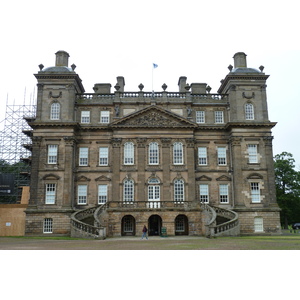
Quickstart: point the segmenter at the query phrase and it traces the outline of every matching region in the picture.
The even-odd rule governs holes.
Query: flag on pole
[[[153,63],[153,68],[157,68],[159,66],[157,64]]]

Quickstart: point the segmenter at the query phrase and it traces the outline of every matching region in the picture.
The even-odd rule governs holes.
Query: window
[[[207,148],[205,147],[198,147],[198,164],[201,165],[207,165]]]
[[[247,144],[247,148],[249,157],[249,163],[258,163],[258,158],[257,145],[255,144],[249,144],[248,146]]]
[[[149,146],[149,164],[154,165],[160,164],[159,163],[159,150],[158,143],[154,142],[155,143],[150,143]]]
[[[223,111],[215,111],[215,123],[224,123],[224,116]]]
[[[176,217],[175,222],[175,231],[178,232],[185,232],[186,217],[184,215],[180,215]]]
[[[226,155],[226,147],[218,147],[217,149],[218,161],[218,165],[225,165],[227,164]]]
[[[149,185],[148,188],[148,201],[160,201],[160,186],[158,185]]]
[[[90,111],[81,111],[81,123],[90,123]]]
[[[79,148],[79,166],[88,166],[88,148],[86,147],[81,147],[83,148]]]
[[[50,119],[53,120],[59,120],[60,118],[60,104],[56,102],[54,103],[52,103],[50,111]]]
[[[107,201],[107,185],[98,185],[98,204],[105,204]]]
[[[123,198],[124,202],[133,202],[134,200],[134,184],[133,180],[126,180],[124,181],[123,194]]]
[[[196,123],[205,123],[205,111],[196,111]]]
[[[200,184],[199,186],[200,202],[205,203],[209,203],[209,189],[208,184]]]
[[[255,217],[254,220],[254,231],[257,232],[262,232],[264,231],[263,226],[263,218],[261,217]]]
[[[53,231],[53,219],[51,218],[45,218],[43,224],[43,233],[52,233]]]
[[[99,150],[99,165],[102,166],[107,166],[108,164],[108,147],[100,147]]]
[[[219,187],[220,203],[227,203],[229,202],[228,195],[228,185],[226,184],[220,184]]]
[[[100,123],[109,123],[109,111],[101,111],[100,114]]]
[[[134,164],[134,144],[131,142],[129,142],[124,144],[124,164],[126,165],[130,165]]]
[[[57,164],[57,157],[58,149],[58,145],[48,145],[48,158],[47,160],[48,164]]]
[[[245,104],[245,119],[248,120],[254,120],[254,109],[253,104],[249,103]]]
[[[87,185],[78,185],[78,203],[79,205],[83,205],[87,204]]]
[[[260,190],[259,183],[257,182],[252,182],[250,183],[251,193],[251,199],[252,203],[259,203],[261,202],[260,195]]]
[[[183,164],[183,147],[182,143],[174,143],[173,148],[173,163],[176,164]]]
[[[55,204],[56,192],[56,184],[52,183],[48,184],[46,184],[46,191],[45,204]]]
[[[175,180],[174,185],[174,201],[177,202],[183,202],[184,200],[184,182],[181,178],[180,180]]]

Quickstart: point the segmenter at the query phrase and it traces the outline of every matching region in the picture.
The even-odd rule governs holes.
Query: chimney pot
[[[69,55],[66,51],[61,50],[55,53],[56,57],[55,67],[56,66],[64,66],[68,67],[68,63]]]

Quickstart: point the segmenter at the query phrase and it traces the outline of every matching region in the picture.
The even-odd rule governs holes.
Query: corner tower
[[[269,76],[263,73],[264,66],[260,66],[259,69],[251,68],[247,66],[246,54],[243,52],[239,52],[234,55],[234,67],[231,65],[228,67],[230,71],[221,83],[218,93],[224,94],[228,94],[229,107],[228,111],[229,117],[229,121],[226,126],[229,138],[228,142],[230,151],[231,161],[231,170],[233,183],[234,209],[239,215],[241,233],[246,234],[251,232],[250,227],[257,222],[266,228],[272,228],[272,232],[280,233],[279,210],[276,200],[276,195],[272,143],[272,134],[271,129],[277,124],[270,121],[268,115],[266,88],[266,82]]]

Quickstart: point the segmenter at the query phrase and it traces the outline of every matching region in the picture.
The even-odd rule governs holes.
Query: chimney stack
[[[55,66],[64,66],[68,67],[68,62],[69,54],[65,51],[61,50],[55,53],[56,57],[56,59]]]
[[[186,92],[185,86],[186,88],[186,83],[187,77],[183,76],[182,75],[179,79],[178,84],[179,88],[179,92]]]
[[[247,64],[246,57],[247,55],[243,52],[239,52],[235,54],[233,58],[234,58],[234,68],[247,68]]]

